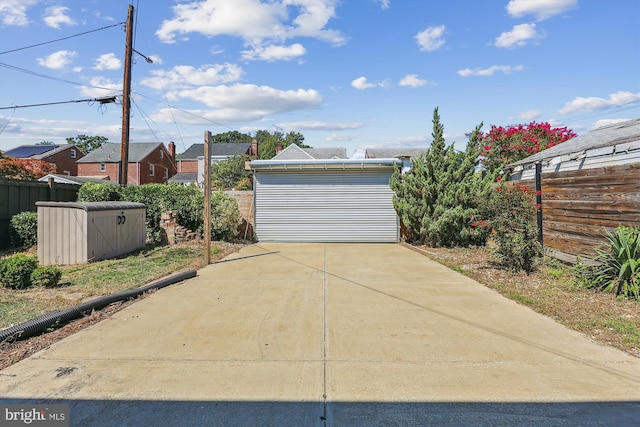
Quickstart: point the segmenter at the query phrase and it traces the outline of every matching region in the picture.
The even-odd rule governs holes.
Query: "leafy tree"
[[[549,123],[540,123],[532,122],[527,125],[518,125],[506,127],[498,126],[492,126],[489,132],[485,134],[479,151],[484,167],[491,171],[498,171],[508,164],[518,161],[538,152],[564,142],[576,136],[574,132],[566,127],[552,128]]]
[[[486,243],[489,233],[488,225],[480,221],[478,209],[479,200],[488,189],[491,181],[477,173],[478,159],[477,151],[481,133],[482,123],[471,133],[465,152],[456,152],[453,145],[446,146],[439,114],[436,107],[433,116],[433,143],[425,154],[412,160],[412,168],[404,174],[398,166],[391,180],[391,187],[395,193],[393,202],[405,228],[405,239],[441,246],[480,245]]]
[[[35,145],[39,145],[48,146],[55,145],[55,143],[51,141],[42,141],[38,143]]]
[[[237,131],[232,131],[224,133],[217,134],[212,136],[212,143],[249,143],[252,141],[252,137],[250,135],[241,133]]]
[[[250,177],[253,172],[245,170],[245,162],[249,161],[250,157],[244,154],[240,155],[236,155],[212,165],[211,171],[212,181],[216,183],[218,188],[223,189],[237,188],[237,183]]]
[[[39,160],[8,157],[0,154],[0,177],[21,180],[36,180],[50,173],[56,173],[56,166],[51,163]]]
[[[108,142],[108,138],[103,136],[95,136],[79,135],[75,138],[71,137],[66,138],[67,143],[76,145],[76,147],[86,154],[92,151],[101,147],[104,143]]]
[[[255,137],[259,144],[258,155],[258,159],[272,159],[276,154],[276,147],[279,142],[281,144],[283,149],[294,143],[302,148],[312,148],[309,146],[304,144],[304,137],[302,134],[295,132],[290,132],[285,135],[281,132],[277,131],[272,134],[266,130],[261,130],[257,132]]]

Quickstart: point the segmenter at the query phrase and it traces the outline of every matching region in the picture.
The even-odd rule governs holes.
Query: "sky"
[[[301,133],[312,147],[346,147],[349,155],[357,157],[367,148],[428,147],[431,141],[433,111],[438,108],[447,143],[463,150],[469,133],[482,122],[484,132],[494,126],[547,122],[559,127],[566,126],[580,134],[606,124],[640,117],[640,0],[113,0],[0,0],[0,150],[47,141],[59,144],[76,135],[105,136],[112,142],[121,142],[123,71],[126,41],[125,26],[129,4],[134,5],[134,48],[131,87],[130,142],[175,142],[178,154],[204,139],[205,130],[214,134],[235,131],[252,134],[259,130]],[[100,103],[99,99],[116,96],[116,103]]]

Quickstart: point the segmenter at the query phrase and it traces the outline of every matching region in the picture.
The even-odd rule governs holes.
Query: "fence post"
[[[53,177],[49,177],[47,183],[48,181],[49,195],[49,201],[54,201],[56,200],[55,195],[55,180]]]
[[[535,174],[536,196],[537,225],[538,227],[538,239],[541,245],[543,245],[543,219],[542,196],[542,179],[541,174],[542,166],[539,161],[535,166]]]

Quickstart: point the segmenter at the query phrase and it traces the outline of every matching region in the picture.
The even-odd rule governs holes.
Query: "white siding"
[[[399,238],[399,221],[392,202],[393,193],[389,185],[392,170],[388,168],[367,170],[323,170],[273,171],[261,170],[255,172],[255,231],[259,241],[339,242],[397,242]]]

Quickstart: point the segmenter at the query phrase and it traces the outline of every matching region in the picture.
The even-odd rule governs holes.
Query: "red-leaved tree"
[[[519,125],[506,127],[498,126],[492,126],[489,132],[484,134],[480,148],[480,154],[484,167],[491,171],[498,171],[506,165],[518,161],[538,152],[564,142],[576,136],[574,132],[566,127],[552,128],[549,123],[538,123],[534,121],[526,125]]]
[[[4,156],[0,155],[0,177],[21,180],[36,180],[50,173],[56,173],[56,167],[54,164],[40,160],[16,158]]]

